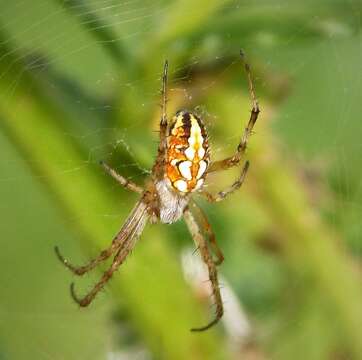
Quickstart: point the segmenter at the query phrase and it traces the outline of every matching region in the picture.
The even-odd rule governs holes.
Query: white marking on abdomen
[[[188,159],[192,161],[194,158],[195,154],[195,150],[194,148],[190,146],[191,147],[189,147],[185,150],[185,154]]]
[[[198,150],[198,155],[201,160],[204,156],[205,154],[205,149],[202,147],[201,146]]]
[[[199,179],[197,182],[196,187],[195,185],[195,190],[199,189],[203,184],[204,183],[204,179]]]
[[[199,167],[197,175],[197,179],[200,179],[201,177],[204,173],[207,167],[207,163],[203,160],[202,159],[199,163]]]
[[[174,182],[174,187],[175,185],[176,189],[182,192],[187,192],[187,182],[183,180],[178,180]]]
[[[182,161],[178,166],[180,172],[183,177],[189,180],[193,179],[192,178],[191,170],[192,162],[190,161]]]

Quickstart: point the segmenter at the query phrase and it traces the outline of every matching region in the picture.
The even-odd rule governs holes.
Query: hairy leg
[[[140,200],[136,205],[127,219],[123,225],[121,229],[114,238],[111,245],[106,249],[101,252],[97,257],[85,265],[81,266],[74,266],[66,259],[63,256],[60,252],[59,248],[56,245],[55,250],[56,254],[60,261],[70,270],[75,274],[80,276],[88,272],[97,266],[101,262],[107,259],[123,246],[124,243],[132,232],[133,232],[141,218],[143,217],[147,207],[145,203]]]
[[[127,189],[140,194],[144,191],[143,188],[137,185],[116,172],[116,171],[105,163],[106,162],[101,161],[100,163],[107,173],[110,175],[123,186]]]
[[[103,251],[95,258],[90,261],[85,265],[79,266],[72,265],[60,252],[59,248],[56,245],[54,248],[56,254],[59,260],[70,270],[76,275],[83,275],[91,270],[97,266],[100,262],[104,261],[110,257],[114,252],[118,250],[122,243],[116,241],[116,237],[112,242],[111,246]]]
[[[82,298],[78,298],[75,292],[74,287],[74,283],[71,283],[70,289],[73,300],[79,304],[80,306],[85,307],[89,305],[98,293],[104,286],[109,280],[113,274],[124,261],[131,250],[134,244],[128,240],[121,249],[119,249],[116,255],[112,264],[108,270],[104,272],[101,278],[87,295]],[[132,243],[132,246],[128,245]]]
[[[109,269],[104,272],[101,278],[94,286],[91,291],[86,294],[83,298],[79,298],[76,294],[74,288],[74,283],[71,283],[70,289],[72,297],[80,306],[85,307],[89,305],[93,300],[97,294],[111,278],[113,274],[125,260],[133,248],[138,238],[142,232],[147,222],[149,216],[145,207],[138,218],[135,218],[132,220],[137,222],[133,225],[131,232],[127,232],[123,242],[119,248],[115,256],[112,264]]]
[[[242,136],[236,152],[233,156],[222,160],[216,161],[211,163],[208,169],[208,173],[220,170],[225,170],[238,164],[240,161],[247,147],[249,139],[252,133],[253,128],[257,120],[260,111],[257,99],[255,93],[255,88],[252,79],[251,72],[249,64],[245,62],[244,55],[241,50],[240,54],[248,78],[249,92],[250,92],[252,108],[250,117],[247,125]]]
[[[168,69],[168,61],[166,60],[164,64],[161,93],[162,97],[161,109],[160,132],[159,145],[158,149],[158,153],[156,161],[152,171],[158,177],[162,176],[164,157],[165,159],[165,154],[167,143],[166,144],[167,136],[167,91]]]
[[[197,332],[200,331],[204,331],[215,325],[219,321],[223,315],[223,305],[219,287],[217,271],[216,266],[214,262],[206,241],[205,240],[195,219],[190,210],[187,207],[184,212],[184,218],[190,232],[192,236],[200,251],[202,258],[204,262],[207,266],[209,274],[209,279],[211,283],[212,288],[212,292],[216,307],[216,313],[215,318],[211,322],[204,326],[196,328],[192,328],[191,331]]]
[[[209,202],[218,202],[224,200],[227,196],[231,194],[237,190],[241,187],[245,179],[249,166],[249,161],[246,161],[244,167],[243,167],[239,178],[227,189],[219,192],[215,194],[212,194],[204,190],[203,190],[199,193],[206,197]]]
[[[222,252],[217,243],[215,235],[208,220],[206,215],[202,209],[193,201],[191,201],[190,204],[201,222],[201,227],[203,228],[207,235],[210,243],[213,249],[214,254],[215,254],[217,259],[215,260],[214,261],[215,265],[220,265],[224,260],[224,256]]]

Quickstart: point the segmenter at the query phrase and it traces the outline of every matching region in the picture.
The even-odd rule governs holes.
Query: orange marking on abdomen
[[[206,170],[209,163],[208,144],[207,136],[205,128],[201,120],[193,114],[186,111],[181,111],[175,115],[169,129],[169,134],[167,140],[166,167],[166,176],[176,191],[183,193],[192,192],[201,186],[206,175]]]

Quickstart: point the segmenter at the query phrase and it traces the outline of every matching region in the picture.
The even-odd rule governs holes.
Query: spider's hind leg
[[[158,177],[162,178],[162,175],[167,144],[167,129],[168,125],[167,114],[167,93],[168,71],[168,62],[169,61],[165,60],[163,71],[162,80],[161,94],[162,98],[161,109],[161,117],[159,125],[159,141],[157,158],[153,167],[152,172],[154,174]]]
[[[249,64],[245,61],[245,57],[242,51],[240,51],[240,55],[247,75],[248,81],[249,91],[251,99],[251,103],[252,107],[250,117],[247,125],[242,135],[241,140],[234,155],[225,159],[217,161],[211,163],[207,171],[209,173],[216,171],[225,170],[231,167],[238,165],[241,159],[247,148],[248,143],[249,139],[252,134],[253,129],[258,117],[260,110],[256,96],[255,91],[255,87],[253,82],[250,68]]]
[[[240,188],[244,182],[250,164],[249,161],[246,161],[244,166],[239,177],[230,187],[215,194],[213,194],[204,190],[203,190],[199,193],[207,198],[206,199],[210,202],[218,202],[224,200],[227,196],[231,194]]]

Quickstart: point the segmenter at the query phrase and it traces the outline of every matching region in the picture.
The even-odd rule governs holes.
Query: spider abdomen
[[[187,111],[178,111],[174,117],[169,129],[167,140],[166,165],[166,171],[165,175],[175,191],[186,194],[199,189],[204,183],[207,168],[209,164],[208,137],[204,125],[199,117],[192,113]]]

